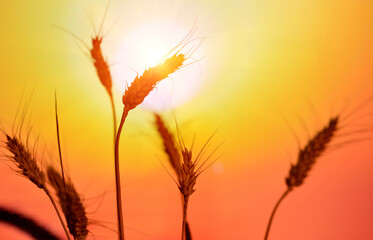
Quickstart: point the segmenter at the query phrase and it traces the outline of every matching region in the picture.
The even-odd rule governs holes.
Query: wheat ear
[[[52,167],[48,167],[47,172],[48,178],[51,185],[55,190],[58,198],[60,206],[65,216],[69,231],[75,240],[82,240],[86,239],[88,232],[87,226],[88,224],[88,220],[86,214],[85,208],[82,202],[81,198],[77,192],[72,182],[68,180],[64,182],[60,174]]]
[[[122,102],[129,111],[134,108],[143,102],[145,98],[154,88],[160,81],[166,78],[180,68],[183,64],[186,59],[183,54],[174,54],[173,56],[167,59],[161,64],[150,68],[144,71],[143,76],[137,76],[130,86],[126,89],[124,94],[122,98]]]
[[[12,137],[6,134],[6,149],[13,154],[9,157],[19,170],[17,172],[29,179],[32,182],[39,188],[43,189],[46,181],[44,172],[42,170],[38,165],[35,158],[27,148],[16,136]]]
[[[61,215],[53,198],[46,184],[46,179],[45,174],[41,168],[38,165],[35,157],[28,148],[29,147],[21,142],[16,136],[11,136],[5,133],[6,137],[6,148],[12,155],[7,156],[18,168],[17,172],[25,177],[35,184],[39,188],[44,190],[51,202],[57,214],[63,228],[68,239],[70,240],[70,236]]]
[[[169,162],[172,167],[172,168],[177,176],[179,175],[179,165],[181,161],[181,157],[175,141],[175,139],[172,133],[168,128],[159,114],[154,113],[156,127],[161,138],[163,143],[163,147],[164,151],[168,157]]]
[[[103,39],[102,37],[97,36],[94,38],[92,38],[92,47],[90,51],[93,62],[94,65],[97,73],[97,75],[101,83],[105,88],[108,95],[110,99],[111,109],[112,107],[113,121],[114,137],[114,141],[115,143],[117,129],[116,128],[117,123],[116,116],[115,105],[113,97],[112,86],[112,79],[110,69],[102,54],[101,45],[101,43]],[[106,16],[106,11],[105,14]]]
[[[317,132],[315,136],[311,139],[310,139],[305,147],[299,151],[297,163],[290,168],[289,175],[286,179],[287,188],[280,198],[277,202],[271,214],[267,227],[264,240],[267,240],[272,222],[275,214],[280,204],[287,195],[292,191],[294,187],[298,187],[302,185],[309,172],[312,168],[316,162],[319,157],[323,154],[332,140],[335,134],[338,129],[339,120],[339,116],[330,119],[328,125],[324,127],[321,131]]]
[[[337,131],[338,127],[339,117],[334,117],[336,118],[331,118],[327,126],[315,135],[308,143],[304,148],[300,150],[298,156],[298,160],[296,164],[291,166],[289,173],[289,175],[286,179],[286,183],[289,189],[302,185],[303,181],[307,177],[308,173],[316,162],[316,161],[322,154],[326,149],[328,145]]]

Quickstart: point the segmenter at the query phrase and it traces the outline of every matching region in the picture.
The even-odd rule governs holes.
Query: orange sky
[[[224,155],[198,178],[195,193],[191,196],[188,216],[194,239],[234,240],[247,239],[263,239],[268,218],[276,201],[286,188],[285,180],[291,164],[296,162],[298,147],[292,131],[298,136],[301,146],[335,114],[347,114],[357,107],[351,118],[343,120],[342,135],[335,138],[334,144],[372,137],[368,132],[356,133],[360,129],[372,129],[372,101],[359,106],[373,94],[373,1],[356,0],[308,1],[263,1],[259,0],[241,1],[208,0],[192,1],[122,1],[112,0],[103,28],[105,33],[114,23],[113,28],[103,41],[103,51],[112,65],[117,115],[122,112],[121,93],[126,83],[149,66],[152,58],[165,53],[181,40],[197,20],[195,37],[204,39],[203,43],[190,61],[202,58],[164,81],[173,86],[181,86],[182,91],[174,94],[186,96],[174,110],[182,131],[188,144],[196,134],[196,151],[217,128],[211,149],[224,141],[215,156]],[[91,222],[89,239],[116,239],[115,228],[115,195],[110,102],[83,47],[70,36],[51,25],[61,26],[77,35],[88,44],[93,31],[91,21],[98,29],[108,1],[23,1],[7,1],[1,4],[0,27],[3,36],[0,40],[2,75],[0,82],[0,121],[9,131],[23,92],[25,101],[33,93],[27,121],[33,126],[32,138],[39,136],[39,154],[44,153],[43,164],[58,164],[54,117],[54,91],[58,95],[63,155],[70,175],[78,190],[84,197]],[[312,171],[302,187],[295,189],[284,201],[276,214],[269,239],[305,240],[318,239],[372,239],[373,203],[373,141],[367,140],[344,146],[323,156]],[[131,111],[126,123],[121,141],[121,169],[123,182],[125,227],[127,239],[178,239],[181,231],[181,209],[178,189],[159,162],[167,163],[148,106]],[[15,209],[34,218],[63,238],[63,231],[46,195],[25,179],[18,176],[5,164],[0,164],[0,205]],[[15,239],[27,239],[16,230],[0,223],[0,240]],[[169,109],[162,112],[170,125],[174,126],[173,112]],[[151,52],[152,47],[163,51]]]

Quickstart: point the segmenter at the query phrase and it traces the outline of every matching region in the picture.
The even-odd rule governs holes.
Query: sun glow
[[[169,48],[165,43],[164,39],[162,39],[158,36],[159,37],[155,36],[154,37],[141,40],[138,44],[140,47],[138,57],[144,66],[149,67],[157,65],[162,57],[163,57],[168,50]]]
[[[113,68],[113,75],[116,80],[115,86],[117,90],[123,93],[127,84],[129,85],[137,75],[141,75],[145,69],[149,68],[161,63],[166,57],[171,57],[170,52],[174,47],[178,45],[188,32],[190,27],[182,27],[178,25],[160,21],[148,23],[137,27],[124,36],[122,43],[117,52],[117,60],[124,61],[127,66]],[[140,106],[153,111],[161,111],[174,108],[184,103],[193,97],[198,91],[202,83],[202,70],[201,63],[198,61],[180,69],[158,84],[155,90],[151,92]],[[181,49],[180,53],[185,53],[194,48],[196,51],[187,60],[184,65],[192,62],[197,59],[201,58],[200,49],[194,42],[190,42],[186,47]]]

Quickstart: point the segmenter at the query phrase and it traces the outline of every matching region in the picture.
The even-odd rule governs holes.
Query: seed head
[[[314,136],[303,149],[300,150],[298,156],[298,160],[296,164],[291,166],[290,170],[289,175],[286,179],[286,183],[289,189],[291,189],[294,187],[302,185],[304,180],[315,163],[318,158],[324,153],[328,145],[332,139],[336,132],[338,128],[339,116],[331,118],[327,126],[325,127]]]
[[[88,233],[87,224],[88,226],[88,220],[86,214],[85,208],[80,197],[75,188],[72,182],[69,179],[65,184],[61,176],[53,167],[49,167],[47,171],[49,181],[56,192],[62,210],[65,216],[69,231],[73,235],[75,240],[85,240]]]
[[[173,56],[167,59],[162,63],[154,67],[145,70],[142,76],[137,76],[130,86],[126,89],[124,94],[122,98],[122,102],[129,111],[134,108],[143,102],[145,98],[154,88],[160,81],[166,78],[180,68],[183,64],[186,59],[183,54],[174,54]]]
[[[163,120],[160,115],[156,114],[154,114],[155,118],[155,124],[157,128],[158,132],[162,139],[163,144],[165,153],[167,154],[169,161],[172,167],[177,175],[179,174],[179,165],[181,158],[179,151],[178,151],[174,137],[165,124]]]
[[[40,169],[35,158],[31,152],[26,145],[21,142],[16,136],[10,136],[6,133],[6,148],[12,155],[7,156],[18,168],[17,172],[24,176],[34,183],[37,187],[41,188],[45,188],[45,183],[46,181],[44,172]]]

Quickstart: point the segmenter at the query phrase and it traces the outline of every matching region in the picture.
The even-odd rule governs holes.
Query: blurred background
[[[191,196],[188,216],[193,238],[218,240],[263,239],[267,223],[274,204],[286,188],[285,180],[291,164],[296,162],[298,150],[335,115],[342,114],[343,126],[331,145],[338,148],[328,152],[319,160],[302,187],[296,189],[284,200],[275,217],[269,239],[372,239],[373,203],[373,143],[371,139],[373,102],[368,100],[373,94],[373,1],[366,0],[298,1],[293,0],[271,1],[200,0],[196,1],[165,0],[159,1],[127,1],[111,0],[102,29],[105,36],[101,48],[108,61],[113,75],[117,113],[119,117],[122,109],[121,95],[126,85],[146,68],[153,66],[189,32],[195,23],[197,41],[191,42],[181,51],[196,50],[188,60],[190,64],[162,82],[144,104],[130,113],[125,125],[120,145],[125,229],[126,239],[180,239],[182,215],[178,188],[159,162],[171,170],[154,126],[153,111],[159,111],[173,129],[176,118],[187,144],[196,136],[195,151],[199,150],[216,129],[209,152],[224,141],[211,160],[218,160],[198,178],[195,193]],[[33,1],[1,1],[0,27],[1,37],[0,120],[6,131],[21,121],[15,118],[17,107],[26,105],[31,97],[26,123],[32,126],[31,143],[38,137],[38,155],[42,165],[52,164],[59,166],[54,115],[54,95],[56,90],[58,97],[62,151],[68,174],[83,197],[90,221],[90,239],[116,239],[115,194],[112,131],[112,118],[109,99],[98,79],[87,50],[78,40],[55,27],[61,27],[76,35],[90,47],[92,37],[102,22],[108,1]],[[63,230],[51,205],[44,193],[27,180],[15,174],[10,163],[2,161],[0,165],[0,205],[24,213],[63,238]],[[31,239],[16,229],[0,222],[0,239]],[[198,39],[204,40],[198,48]]]

